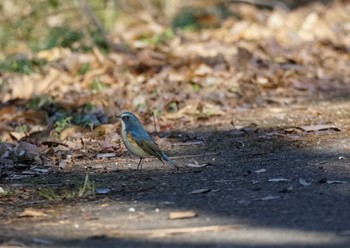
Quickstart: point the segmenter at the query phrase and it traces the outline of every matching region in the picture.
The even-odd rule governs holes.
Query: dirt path
[[[105,163],[93,165],[89,172],[98,192],[107,194],[61,200],[48,200],[29,197],[17,197],[15,201],[9,201],[3,197],[0,202],[0,244],[4,247],[46,247],[236,247],[350,247],[350,165],[349,161],[350,137],[350,105],[346,100],[285,107],[272,107],[238,113],[234,116],[226,116],[225,120],[232,119],[235,126],[227,124],[185,131],[174,143],[173,151],[169,152],[183,168],[177,173],[154,160],[146,161],[142,171],[136,171],[137,158],[124,164]],[[67,187],[84,181],[86,173],[82,165],[69,171],[53,172],[46,175],[20,180],[2,180],[0,186],[4,189],[22,189],[24,195],[23,189]],[[177,211],[194,211],[195,217],[183,219],[169,219],[169,213]],[[196,168],[185,166],[194,160],[205,167]],[[29,216],[19,217],[24,210],[35,209]],[[326,129],[317,131],[321,127],[314,124],[330,125]],[[252,123],[256,123],[248,128],[241,128]],[[311,129],[309,133],[300,128]],[[193,157],[184,155],[200,155]]]

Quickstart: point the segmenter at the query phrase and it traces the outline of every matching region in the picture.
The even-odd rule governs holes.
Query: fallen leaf
[[[196,217],[198,216],[197,212],[193,211],[174,211],[176,212],[171,212],[169,213],[169,217],[171,220],[180,219],[191,218]]]
[[[258,199],[258,200],[265,201],[278,199],[281,197],[279,196],[274,196],[270,195],[270,196],[263,197]]]
[[[210,189],[207,189],[203,188],[205,189],[200,189],[189,192],[190,195],[195,194],[200,194],[207,193],[211,191]]]
[[[207,163],[199,164],[198,161],[197,161],[193,159],[192,158],[193,163],[188,163],[187,165],[188,167],[197,168],[201,168],[206,166],[210,163]]]
[[[111,190],[112,189],[106,188],[96,188],[96,194],[103,195],[108,194]]]
[[[49,216],[42,211],[42,210],[31,208],[26,208],[24,211],[19,214],[19,217],[44,217]]]
[[[97,159],[110,158],[114,158],[116,156],[115,153],[99,153],[101,154],[97,154],[96,157]]]
[[[330,130],[341,131],[341,129],[334,125],[329,125],[326,124],[322,125],[318,125],[302,126],[300,127],[302,130],[308,132],[317,131]]]
[[[62,131],[60,136],[61,140],[64,140],[69,137],[71,138],[74,137],[78,138],[82,137],[82,133],[86,131],[88,129],[83,127],[77,126],[71,126],[69,127],[68,127]]]
[[[290,180],[291,179],[279,178],[271,178],[273,179],[269,179],[268,182],[289,182]]]
[[[50,168],[31,168],[32,171],[39,173],[48,173],[50,170]]]
[[[50,135],[50,133],[54,127],[54,124],[52,123],[48,125],[48,127],[43,130],[39,131],[33,132],[26,136],[21,138],[20,141],[25,141],[32,144],[40,144],[44,141],[47,141]]]
[[[63,160],[62,159],[59,163],[59,167],[60,169],[64,169],[68,167],[66,166],[69,166],[72,161],[71,157],[66,156],[68,157],[67,158]]]
[[[327,182],[325,183],[330,184],[346,184],[347,182],[346,181],[336,180],[327,180]]]
[[[266,172],[266,169],[261,169],[259,170],[253,171],[258,174]]]
[[[312,184],[311,183],[304,181],[306,180],[302,178],[298,178],[300,179],[298,180],[300,184],[304,186],[308,186]]]

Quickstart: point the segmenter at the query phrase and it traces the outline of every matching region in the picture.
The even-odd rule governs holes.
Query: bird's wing
[[[150,155],[152,155],[156,157],[160,160],[162,161],[163,156],[162,152],[158,146],[149,135],[146,131],[142,132],[139,130],[138,132],[134,131],[131,130],[130,133],[132,136],[132,137],[139,147],[141,148]]]

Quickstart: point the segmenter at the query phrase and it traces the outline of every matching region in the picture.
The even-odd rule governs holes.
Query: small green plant
[[[87,73],[90,69],[90,64],[86,63],[82,64],[79,68],[78,73],[79,75],[83,75]]]
[[[29,127],[27,125],[23,124],[24,125],[20,125],[16,127],[15,132],[22,133],[28,133],[29,129]]]
[[[13,196],[19,193],[19,190],[17,189],[5,189],[1,187],[0,188],[0,198],[3,197],[8,197]]]
[[[108,52],[109,50],[109,46],[107,42],[106,41],[105,37],[99,32],[95,32],[97,31],[93,32],[89,32],[92,34],[90,34],[94,43],[95,44],[104,52]]]
[[[63,26],[59,27],[55,27],[51,29],[48,35],[48,39],[45,46],[45,49],[50,49],[54,47],[60,46],[63,47],[74,48],[74,43],[78,42],[79,41],[83,38],[83,33],[79,31],[73,29],[67,26]]]
[[[99,80],[93,80],[90,86],[92,93],[96,93],[101,91],[107,88],[107,87],[104,83]]]
[[[4,71],[8,71],[15,72],[23,74],[30,74],[41,68],[46,62],[47,61],[36,59],[30,59],[25,56],[26,55],[17,54],[19,55],[15,55],[11,56],[0,62],[0,70]]]
[[[177,102],[172,102],[170,103],[169,103],[168,107],[168,111],[171,112],[177,112],[178,110],[178,106]]]
[[[188,8],[184,8],[179,12],[180,14],[173,19],[172,22],[172,26],[174,29],[179,28],[189,30],[194,30],[199,28],[199,26],[197,22],[197,17],[196,17],[198,10],[195,10],[197,9],[190,7],[186,7]]]
[[[86,103],[84,107],[85,110],[89,111],[93,110],[96,106],[92,103],[88,102],[90,103]]]
[[[66,117],[66,118],[56,121],[54,127],[54,136],[57,138],[59,138],[62,131],[68,127],[71,126],[72,117],[70,116]]]
[[[76,115],[72,121],[73,121],[73,123],[80,126],[93,128],[94,126],[98,126],[100,123],[98,119],[94,116],[89,114],[83,114],[81,115]]]
[[[160,117],[162,114],[162,110],[158,109],[155,109],[153,112],[154,116],[156,117]]]
[[[84,183],[79,189],[78,193],[78,197],[89,196],[94,196],[95,194],[95,184],[93,180],[91,178],[90,180],[89,174],[86,174],[85,178]]]
[[[159,45],[164,44],[169,40],[175,37],[175,33],[170,29],[168,29],[166,30],[160,34],[159,35],[155,35],[150,37],[146,37],[142,40],[144,41],[150,45],[152,46],[156,46]]]
[[[96,190],[94,181],[89,177],[89,174],[86,174],[85,178],[83,183],[79,182],[67,187],[57,190],[50,188],[44,188],[38,191],[39,196],[49,201],[57,200],[72,199],[78,197],[80,197],[95,196],[95,192]]]
[[[53,98],[49,96],[36,96],[30,99],[29,100],[27,104],[28,108],[33,109],[38,109],[44,106],[54,102]]]
[[[39,191],[38,192],[39,195],[44,198],[50,201],[59,199],[61,197],[51,188],[44,188]]]
[[[192,84],[192,88],[195,93],[199,93],[199,92],[202,88],[202,86],[200,84],[194,83]]]
[[[136,108],[137,110],[137,112],[145,112],[147,109],[147,105],[145,101],[144,103],[142,103],[138,104]]]

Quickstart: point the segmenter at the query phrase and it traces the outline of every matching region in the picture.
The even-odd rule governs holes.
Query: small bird
[[[142,126],[139,120],[133,113],[129,112],[124,112],[120,115],[115,116],[120,120],[122,124],[122,128],[121,133],[123,142],[129,152],[141,158],[138,164],[137,169],[142,168],[143,159],[150,156],[155,156],[164,164],[164,160],[173,166],[178,170],[178,168],[174,162],[163,152],[160,149],[148,133]]]

